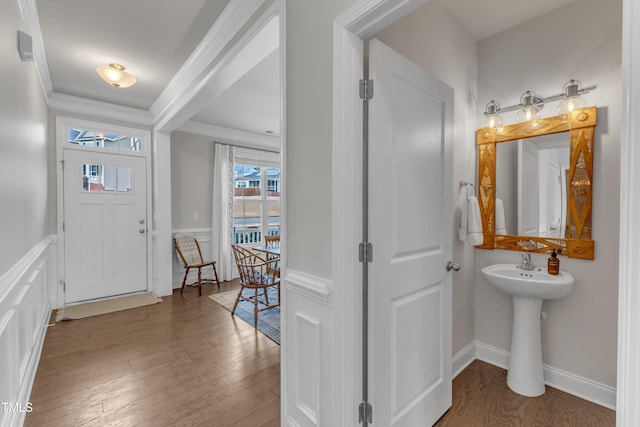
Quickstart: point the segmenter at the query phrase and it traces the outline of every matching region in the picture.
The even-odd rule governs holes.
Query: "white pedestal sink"
[[[566,272],[562,271],[557,275],[550,275],[546,271],[536,270],[525,270],[518,268],[513,264],[496,264],[482,268],[482,272],[490,283],[503,292],[512,296],[513,304],[513,317],[511,349],[507,379],[507,384],[514,392],[527,396],[538,396],[545,393],[545,387],[543,375],[540,326],[541,311],[543,300],[548,299],[557,299],[565,296],[571,291],[574,280],[573,276]]]

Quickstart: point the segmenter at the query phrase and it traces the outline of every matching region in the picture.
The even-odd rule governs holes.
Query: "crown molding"
[[[233,145],[276,152],[280,152],[280,138],[277,136],[271,136],[209,124],[193,121],[187,121],[175,131],[182,132],[209,137],[213,138],[215,141],[220,142],[228,143]]]
[[[346,29],[364,39],[368,38],[399,18],[411,12],[430,0],[401,0],[397,1],[377,0],[361,0],[341,15],[335,21],[337,25]]]
[[[151,114],[147,111],[113,104],[54,92],[48,98],[48,105],[50,108],[78,114],[85,114],[97,117],[123,121],[140,125],[152,126],[153,122]]]
[[[197,80],[201,73],[220,55],[231,40],[238,34],[253,15],[267,0],[231,0],[218,19],[153,104],[149,110],[155,122],[162,116],[167,115],[172,108],[184,95]]]
[[[36,3],[35,0],[18,0],[19,6],[25,23],[26,29],[32,39],[32,44],[35,66],[44,96],[47,100],[53,93],[53,87],[50,75],[44,48],[44,44],[40,26]]]

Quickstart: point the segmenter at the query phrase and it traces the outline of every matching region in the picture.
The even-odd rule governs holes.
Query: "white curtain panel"
[[[233,256],[231,246],[233,239],[233,211],[234,147],[225,144],[215,143],[214,158],[213,191],[212,222],[212,257],[216,264],[219,279],[226,281],[233,279],[234,272],[233,265]]]

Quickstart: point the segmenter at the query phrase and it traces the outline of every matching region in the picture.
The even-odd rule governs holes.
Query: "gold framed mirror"
[[[477,130],[476,136],[478,167],[478,199],[483,227],[484,243],[475,247],[483,249],[496,249],[548,253],[553,249],[571,258],[594,259],[594,243],[591,237],[592,229],[592,196],[594,133],[596,122],[596,106],[573,111],[568,114],[509,125],[499,128],[482,128]],[[507,234],[503,216],[499,218],[500,234],[496,234],[496,177],[498,144],[519,140],[519,147],[530,138],[553,135],[565,137],[568,142],[568,164],[563,175],[562,194],[566,195],[564,199],[561,217],[555,232],[550,234],[529,232],[519,235],[526,227],[518,226],[515,234]],[[518,200],[525,199],[530,192],[522,194],[523,182],[527,183],[527,176],[522,175],[519,180],[519,188]],[[499,216],[503,215],[503,204],[500,199],[498,208]],[[536,224],[530,229],[537,229]]]

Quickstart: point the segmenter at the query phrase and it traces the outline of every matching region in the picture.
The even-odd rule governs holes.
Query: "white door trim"
[[[637,309],[640,305],[640,273],[637,268],[637,261],[640,256],[640,229],[637,225],[637,219],[640,214],[640,176],[637,172],[637,166],[640,161],[640,150],[637,146],[640,136],[640,128],[636,125],[640,120],[640,76],[638,69],[640,62],[640,23],[640,4],[632,0],[623,0],[622,93],[622,132],[620,152],[621,164],[620,224],[618,352],[617,394],[617,411],[616,422],[620,427],[640,424],[640,313]]]
[[[61,116],[57,116],[56,121],[56,184],[57,198],[56,226],[58,238],[58,281],[55,296],[51,296],[55,303],[55,308],[62,308],[64,304],[64,291],[63,286],[65,278],[65,237],[63,229],[64,207],[64,195],[62,161],[63,157],[63,150],[67,149],[100,152],[145,158],[146,167],[146,210],[147,214],[146,223],[150,224],[152,208],[151,167],[150,161],[151,145],[151,134],[148,130],[126,127],[95,121],[91,121]],[[138,137],[141,141],[141,152],[129,152],[106,149],[70,147],[67,141],[67,130],[71,128],[102,130],[118,134]],[[152,277],[152,238],[151,233],[147,233],[147,289],[152,290],[150,278]]]
[[[332,275],[334,279],[335,325],[341,325],[335,329],[335,365],[338,372],[334,395],[334,404],[343,426],[358,425],[358,414],[357,409],[362,397],[362,376],[360,370],[362,333],[361,271],[356,254],[362,235],[362,167],[361,163],[362,143],[362,103],[358,97],[359,81],[363,76],[364,39],[424,4],[428,0],[362,0],[334,20],[334,28],[332,108],[333,130],[332,149]]]

